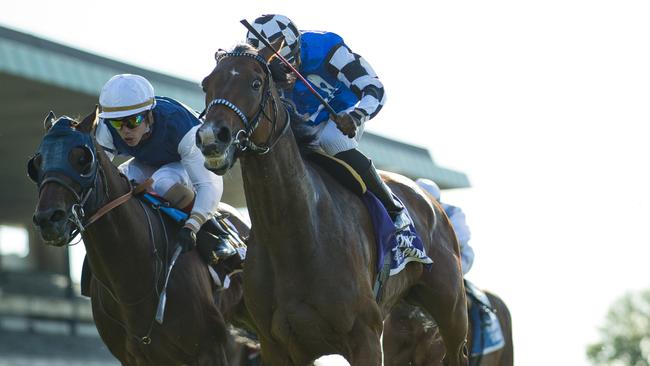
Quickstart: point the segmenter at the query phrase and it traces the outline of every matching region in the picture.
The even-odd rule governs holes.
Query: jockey
[[[384,104],[386,99],[383,85],[367,61],[351,50],[340,36],[332,32],[318,31],[300,31],[290,19],[282,15],[264,15],[255,19],[252,26],[273,44],[282,45],[278,52],[301,73],[338,114],[331,116],[302,82],[294,82],[280,83],[284,97],[295,103],[296,112],[310,125],[319,125],[322,129],[319,142],[321,148],[328,154],[344,161],[358,173],[370,191],[382,202],[398,230],[404,228],[411,223],[401,203],[394,198],[390,189],[379,176],[371,160],[358,150],[358,141],[362,134],[365,122],[376,116]],[[266,47],[252,33],[248,32],[246,42],[260,50]],[[271,67],[274,71],[283,66],[276,57],[271,63]],[[287,68],[283,70],[288,74],[291,71]]]
[[[470,236],[470,231],[465,219],[465,215],[460,208],[440,201],[440,189],[434,181],[428,179],[420,178],[415,181],[420,187],[436,199],[440,203],[451,222],[457,237],[460,247],[461,265],[464,276],[468,273],[472,266],[474,258],[474,252],[469,244]]]
[[[114,75],[103,87],[99,97],[100,108],[99,121],[96,133],[96,138],[111,160],[117,155],[133,157],[119,166],[119,170],[130,179],[140,183],[151,177],[154,181],[152,189],[170,202],[171,206],[182,209],[189,206],[194,201],[190,215],[176,237],[184,252],[191,250],[196,244],[196,235],[202,227],[213,235],[208,236],[217,240],[213,250],[217,260],[224,259],[232,256],[237,252],[228,240],[228,235],[213,216],[216,211],[223,192],[223,179],[204,168],[204,158],[195,144],[195,134],[200,125],[200,121],[192,110],[172,98],[155,96],[153,87],[148,80],[141,76],[129,74]]]

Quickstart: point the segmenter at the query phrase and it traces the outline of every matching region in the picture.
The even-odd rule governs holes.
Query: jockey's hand
[[[180,230],[177,236],[177,240],[182,249],[183,253],[190,251],[196,246],[196,235],[192,229],[188,227],[184,227],[180,229]]]
[[[352,138],[356,135],[357,127],[361,124],[359,120],[351,115],[351,114],[346,112],[342,112],[335,116],[330,114],[331,119],[335,121],[339,130],[345,135],[350,138]]]

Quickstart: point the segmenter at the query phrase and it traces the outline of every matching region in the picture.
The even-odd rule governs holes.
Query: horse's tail
[[[486,291],[486,294],[489,299],[491,306],[495,309],[497,317],[501,326],[505,342],[505,344],[500,361],[499,366],[512,366],[514,362],[514,352],[512,332],[512,320],[510,311],[503,300],[495,294]]]

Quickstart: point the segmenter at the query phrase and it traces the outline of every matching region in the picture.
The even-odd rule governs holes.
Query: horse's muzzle
[[[230,128],[226,126],[215,127],[213,123],[207,122],[197,130],[196,139],[196,144],[205,158],[205,167],[210,170],[220,175],[225,173],[231,165],[229,160],[233,158],[232,153],[233,141]]]
[[[46,209],[48,210],[38,211],[33,215],[33,222],[35,226],[40,233],[41,237],[45,244],[59,247],[67,244],[69,240],[69,234],[68,215],[65,211],[58,209]]]
[[[232,130],[227,126],[223,124],[218,124],[211,122],[206,122],[197,130],[196,139],[196,144],[205,155],[223,155],[231,145],[233,141]]]

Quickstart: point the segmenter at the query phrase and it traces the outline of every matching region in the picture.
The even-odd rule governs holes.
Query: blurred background
[[[632,329],[650,329],[643,290],[650,288],[648,215],[650,207],[647,129],[650,113],[650,4],[643,1],[547,1],[437,2],[426,4],[329,1],[310,4],[298,1],[182,2],[72,1],[44,2],[27,0],[4,2],[0,17],[0,163],[2,168],[0,198],[0,365],[116,365],[97,337],[87,300],[78,296],[78,280],[84,251],[81,243],[68,250],[44,247],[30,223],[37,193],[25,173],[25,164],[42,137],[42,121],[48,111],[73,116],[86,115],[95,105],[101,86],[114,74],[129,72],[147,76],[159,94],[174,97],[201,111],[204,104],[199,82],[214,66],[214,52],[243,40],[246,32],[238,20],[275,12],[289,16],[301,29],[329,30],[342,35],[351,49],[365,57],[385,84],[388,101],[378,116],[367,124],[361,148],[383,169],[399,172],[412,178],[429,177],[443,187],[442,201],[461,207],[466,213],[476,257],[468,279],[504,298],[513,316],[516,365],[589,365],[587,349],[592,359],[604,358],[609,349],[596,343],[615,337],[612,324],[630,323],[620,337],[636,333]],[[245,210],[238,169],[227,175],[224,201]],[[630,343],[648,365],[650,337],[642,331]],[[608,317],[607,310],[626,295],[622,303]]]

